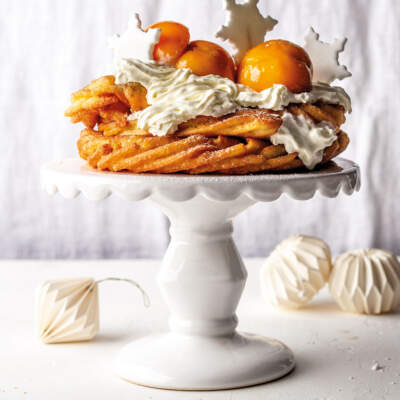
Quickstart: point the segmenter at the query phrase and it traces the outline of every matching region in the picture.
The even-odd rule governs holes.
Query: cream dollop
[[[319,100],[334,104],[339,104],[345,107],[346,111],[351,112],[351,105],[350,98],[342,88],[321,84],[315,85],[311,92],[295,94],[291,92],[283,85],[275,85],[261,92],[257,92],[246,86],[237,84],[229,79],[215,75],[197,76],[188,69],[177,69],[153,62],[145,62],[140,60],[123,58],[116,61],[115,74],[117,83],[140,82],[147,90],[147,99],[149,107],[131,115],[130,119],[137,119],[138,128],[146,130],[157,136],[172,134],[180,124],[200,115],[219,117],[234,112],[241,107],[251,107],[264,108],[276,111],[281,110],[290,103],[313,103]]]
[[[147,90],[147,100],[149,105],[146,109],[132,114],[131,119],[137,119],[138,128],[146,130],[157,136],[161,136],[174,133],[180,124],[200,115],[213,116],[217,117],[234,112],[241,107],[236,101],[239,90],[236,84],[231,80],[214,75],[198,76],[194,74],[188,69],[177,69],[163,65],[128,59],[121,59],[117,64],[116,79],[117,83],[140,82]]]
[[[302,115],[296,116],[286,111],[282,116],[282,124],[278,130],[270,139],[273,145],[283,144],[287,153],[291,153],[298,152],[298,156],[309,170],[313,168],[322,161],[324,149],[332,145],[337,138],[336,129],[330,124],[326,122],[314,123]]]
[[[277,111],[282,109],[291,103],[314,103],[318,101],[323,101],[330,104],[336,104],[341,105],[345,108],[346,112],[351,112],[351,102],[350,98],[343,88],[321,83],[317,83],[312,86],[311,92],[293,93],[284,85],[276,84],[271,87],[260,92],[255,91],[248,87],[243,85],[239,85],[240,91],[237,100],[242,107],[252,107],[265,108]]]

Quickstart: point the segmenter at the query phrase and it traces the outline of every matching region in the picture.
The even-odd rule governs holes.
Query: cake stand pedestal
[[[242,387],[267,382],[283,376],[291,371],[295,364],[292,351],[279,341],[261,336],[235,331],[238,322],[235,312],[246,281],[247,272],[232,238],[232,218],[258,201],[269,202],[278,199],[283,192],[296,199],[306,200],[312,198],[317,191],[328,197],[336,197],[341,190],[349,195],[360,188],[359,167],[351,161],[339,159],[316,172],[235,176],[204,176],[135,174],[100,172],[89,168],[83,161],[76,159],[68,159],[44,165],[41,172],[42,186],[51,194],[58,192],[66,198],[74,198],[81,193],[90,200],[101,200],[114,193],[131,202],[148,198],[158,205],[171,221],[171,240],[158,277],[158,283],[171,314],[169,320],[170,332],[153,335],[137,340],[123,348],[116,359],[114,369],[119,376],[130,382],[152,387],[181,390],[212,390]]]

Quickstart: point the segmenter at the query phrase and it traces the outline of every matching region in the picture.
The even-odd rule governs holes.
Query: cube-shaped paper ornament
[[[99,329],[99,320],[98,287],[97,282],[91,278],[76,278],[72,279],[64,279],[47,281],[39,286],[37,294],[37,313],[36,317],[38,337],[45,343],[57,343],[83,341],[92,339],[97,333]]]

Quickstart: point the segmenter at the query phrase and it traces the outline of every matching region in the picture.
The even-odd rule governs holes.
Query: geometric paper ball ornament
[[[392,311],[400,305],[400,264],[397,258],[392,252],[378,249],[369,249],[348,252],[341,255],[335,259],[333,270],[330,277],[329,284],[329,288],[333,297],[340,307],[345,311],[357,313],[376,314]]]
[[[74,279],[66,279],[47,281],[39,286],[37,294],[37,329],[39,338],[45,343],[57,343],[90,340],[97,334],[99,327],[98,287],[96,282],[91,278],[76,278]]]
[[[328,245],[323,241],[314,237],[302,235],[294,235],[282,241],[269,256],[261,269],[260,277],[262,294],[264,299],[275,305],[288,308],[298,308],[307,304],[322,287],[327,283],[332,266],[331,259],[331,253]]]
[[[43,283],[37,288],[36,309],[36,326],[38,337],[45,343],[61,343],[83,341],[91,340],[98,332],[99,328],[99,317],[98,284],[105,281],[124,281],[133,285],[139,289],[143,296],[145,307],[149,306],[150,302],[148,296],[144,291],[136,282],[129,279],[111,277],[96,281],[92,278],[82,278],[62,279],[47,281]]]

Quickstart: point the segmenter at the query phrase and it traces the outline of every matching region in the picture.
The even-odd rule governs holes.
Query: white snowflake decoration
[[[224,25],[218,31],[215,36],[223,40],[227,40],[232,45],[234,58],[238,64],[247,51],[253,47],[263,42],[267,33],[273,30],[278,21],[269,16],[263,17],[257,6],[259,0],[247,0],[243,3],[239,3],[235,0],[224,0],[224,8],[226,11],[226,17]]]
[[[344,51],[347,40],[346,38],[340,39],[336,39],[331,43],[327,43],[319,40],[319,35],[311,26],[305,38],[305,44],[304,48],[310,57],[313,64],[314,73],[313,76],[313,82],[317,82],[330,84],[337,79],[341,80],[352,75],[347,69],[347,67],[339,63],[339,54]]]
[[[115,35],[109,39],[109,45],[114,51],[115,60],[116,59],[126,58],[137,59],[144,61],[150,61],[154,60],[153,53],[155,45],[160,41],[161,29],[149,29],[146,33],[142,27],[142,23],[139,14],[135,13],[129,21],[128,28],[124,34],[120,35]]]

